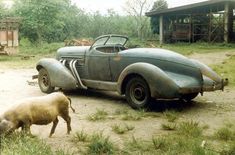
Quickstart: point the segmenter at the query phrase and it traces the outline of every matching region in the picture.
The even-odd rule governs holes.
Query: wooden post
[[[227,44],[229,42],[231,37],[232,25],[233,11],[229,4],[229,2],[226,2],[225,5],[224,21],[224,40]]]
[[[164,44],[164,19],[162,14],[159,19],[159,30],[160,40],[160,44]]]

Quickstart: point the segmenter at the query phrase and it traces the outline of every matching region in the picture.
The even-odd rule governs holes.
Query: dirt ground
[[[135,136],[136,138],[151,139],[153,135],[159,135],[165,132],[161,128],[161,124],[167,120],[162,115],[162,113],[167,110],[175,110],[180,111],[179,116],[179,120],[193,120],[197,121],[201,124],[208,125],[209,127],[206,132],[207,134],[211,134],[218,128],[222,126],[226,122],[235,122],[235,90],[231,88],[226,88],[224,92],[220,91],[205,93],[204,96],[198,96],[191,104],[182,103],[178,101],[164,102],[156,102],[156,106],[152,107],[151,111],[159,114],[160,117],[146,117],[138,121],[124,121],[115,117],[114,113],[118,110],[126,110],[133,111],[127,104],[124,97],[118,95],[114,92],[79,91],[67,92],[66,94],[72,98],[72,106],[76,109],[76,113],[70,113],[72,118],[72,135],[66,135],[66,125],[64,121],[60,119],[60,121],[52,138],[48,138],[49,133],[51,128],[51,124],[46,126],[32,126],[32,133],[42,138],[55,149],[76,150],[71,141],[71,138],[76,131],[80,131],[82,130],[87,133],[91,133],[99,131],[103,132],[105,135],[109,135],[114,144],[123,147],[125,140],[129,137]],[[37,84],[37,81],[31,79],[32,75],[37,74],[36,69],[0,69],[0,114],[4,111],[16,101],[19,99],[35,96],[40,96],[45,95],[40,90]],[[197,54],[192,55],[189,57],[197,59],[207,64],[217,63],[221,63],[230,56],[224,51],[223,53]],[[87,120],[87,116],[96,112],[97,109],[106,110],[109,114],[109,120],[92,122]],[[135,127],[133,131],[123,135],[119,135],[113,132],[111,126],[115,124],[123,124],[124,122]]]

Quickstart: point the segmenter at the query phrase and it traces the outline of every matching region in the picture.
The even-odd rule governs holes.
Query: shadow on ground
[[[151,112],[163,112],[169,110],[180,111],[178,112],[185,111],[189,111],[193,109],[196,110],[205,108],[206,104],[205,104],[201,101],[194,101],[186,102],[182,100],[152,100],[150,105],[146,110],[146,111]],[[122,96],[115,92],[107,91],[87,90],[75,90],[71,91],[65,91],[64,93],[69,96],[74,97],[79,97],[92,99],[97,100],[102,100],[105,102],[110,102],[114,104],[126,104],[127,107],[128,105],[124,95]]]

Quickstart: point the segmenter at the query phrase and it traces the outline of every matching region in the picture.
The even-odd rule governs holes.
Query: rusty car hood
[[[178,53],[170,51],[165,49],[155,48],[136,48],[132,49],[129,49],[119,52],[120,56],[134,58],[142,58],[155,59],[159,61],[165,61],[172,62],[178,64],[184,65],[192,67],[197,67],[194,62],[191,61],[191,60],[184,56]]]

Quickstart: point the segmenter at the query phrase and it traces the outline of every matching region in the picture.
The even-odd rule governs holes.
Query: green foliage
[[[163,10],[168,8],[168,5],[166,0],[156,0],[154,3],[153,7],[152,7],[151,11],[158,11]],[[159,17],[154,16],[152,17],[151,17],[150,21],[151,29],[154,34],[159,34]]]
[[[33,155],[31,154],[43,155],[47,154],[48,155],[52,155],[53,153],[50,147],[43,141],[35,137],[36,138],[32,138],[24,134],[20,133],[15,133],[9,136],[3,137],[1,137],[0,145],[1,153],[2,154],[8,154],[27,155]],[[63,153],[60,150],[61,154]]]
[[[197,137],[202,135],[202,129],[199,125],[199,123],[191,120],[192,121],[187,121],[180,123],[177,130],[180,135],[183,135],[189,137]]]
[[[231,56],[228,60],[226,60],[221,64],[213,65],[211,66],[213,70],[223,77],[226,78],[228,78],[229,82],[229,86],[233,86],[234,88],[235,84],[235,56]]]
[[[153,7],[152,7],[151,11],[158,11],[163,10],[168,8],[168,4],[166,0],[156,0],[154,3]]]
[[[51,42],[61,41],[66,37],[64,32],[63,32],[66,24],[63,20],[70,10],[72,6],[69,0],[56,0],[52,1],[48,0],[43,0],[39,1],[35,0],[27,1],[29,0],[19,0],[21,1],[16,1],[14,6],[16,15],[21,17],[22,19],[20,30],[20,32],[21,36],[26,37],[32,42],[36,42],[41,43],[42,41]]]
[[[176,128],[176,124],[172,123],[165,123],[161,124],[162,129],[165,130],[175,130]]]
[[[166,138],[158,137],[153,137],[152,139],[153,145],[156,150],[161,149],[159,150],[166,151],[169,147],[169,142]]]
[[[215,135],[218,139],[227,141],[230,140],[235,140],[235,130],[233,131],[231,131],[233,130],[227,127],[223,127],[219,129],[218,130],[215,134]]]
[[[96,113],[90,115],[86,118],[90,121],[96,121],[105,120],[107,118],[108,114],[104,109],[100,110],[101,109],[97,109]]]
[[[121,119],[127,121],[138,121],[142,119],[142,113],[135,112],[137,113],[133,112],[132,112],[125,114],[121,116]]]
[[[126,142],[125,145],[125,149],[124,147],[123,152],[126,152],[130,154],[145,154],[145,152],[151,152],[151,151],[153,147],[150,145],[152,145],[151,142],[142,140],[143,139],[137,139],[136,137],[132,136],[132,139]]]
[[[224,147],[220,154],[223,155],[234,155],[235,153],[235,141],[234,141],[229,145],[225,145],[228,147]]]
[[[114,124],[116,125],[111,126],[113,131],[118,134],[123,134],[134,129],[134,126],[126,125],[128,124],[120,125]]]
[[[72,141],[76,143],[81,142],[87,142],[89,139],[88,133],[87,135],[83,130],[79,132],[76,132],[72,139]]]
[[[114,154],[114,152],[115,148],[113,144],[109,139],[109,137],[104,137],[102,133],[100,133],[92,135],[90,143],[88,145],[87,155],[88,154],[100,155],[105,154]]]
[[[168,121],[169,122],[174,122],[177,118],[178,120],[178,116],[179,114],[175,111],[168,111],[168,110],[163,113],[163,114]]]
[[[106,34],[114,33],[118,34],[122,34],[134,37],[138,36],[136,21],[134,16],[122,16],[118,15],[115,11],[111,10],[108,11],[107,15],[103,15],[99,12],[89,13],[83,10],[79,9],[76,5],[72,4],[70,0],[56,0],[52,1],[48,0],[43,0],[39,1],[35,0],[27,1],[29,0],[20,0],[15,2],[11,9],[5,9],[0,2],[0,18],[6,17],[6,15],[15,17],[19,17],[22,19],[19,31],[20,33],[20,38],[27,38],[30,42],[42,44],[44,42],[50,43],[53,42],[61,42],[68,39],[88,37],[95,38],[101,35]],[[143,33],[148,33],[147,31]]]

